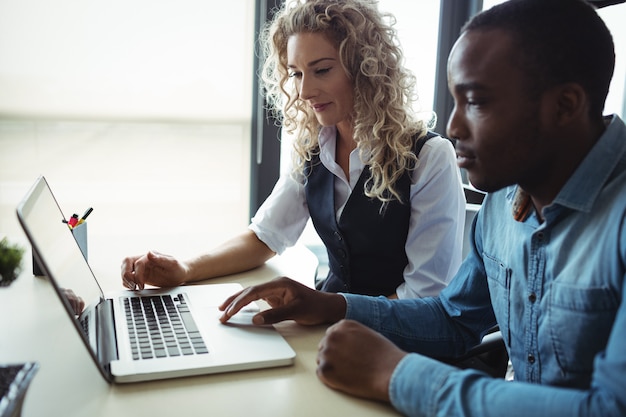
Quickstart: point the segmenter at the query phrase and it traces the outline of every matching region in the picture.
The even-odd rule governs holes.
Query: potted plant
[[[21,263],[24,249],[16,245],[9,243],[8,238],[3,238],[0,242],[0,287],[5,287],[10,285],[19,275],[21,268]]]

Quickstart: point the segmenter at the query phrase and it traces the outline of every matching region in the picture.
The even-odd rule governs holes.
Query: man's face
[[[464,33],[455,44],[448,61],[448,87],[456,103],[447,126],[449,136],[457,139],[457,165],[467,170],[470,182],[477,188],[490,192],[512,184],[533,184],[541,180],[544,164],[548,163],[541,120],[541,99],[532,99],[526,88],[527,81],[522,69],[514,64],[519,61],[512,59],[516,51],[507,32],[499,30],[473,31]]]

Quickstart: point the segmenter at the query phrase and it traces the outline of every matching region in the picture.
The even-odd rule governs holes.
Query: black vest
[[[345,206],[339,221],[336,221],[334,198],[334,176],[321,162],[317,155],[305,168],[306,179],[305,191],[308,207],[313,224],[316,230],[327,249],[329,261],[329,273],[321,289],[328,292],[348,292],[375,296],[380,295],[388,296],[395,293],[397,287],[404,282],[403,272],[408,262],[405,248],[411,211],[410,198],[411,172],[407,171],[396,183],[396,188],[401,196],[401,201],[396,200],[390,201],[382,212],[380,200],[367,197],[364,192],[364,185],[369,175],[369,168],[365,167]],[[424,142],[437,135],[430,133],[415,142],[414,153],[418,156]]]

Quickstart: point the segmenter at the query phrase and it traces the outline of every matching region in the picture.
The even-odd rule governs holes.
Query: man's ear
[[[555,116],[555,122],[562,126],[568,125],[573,121],[586,119],[589,114],[589,102],[587,93],[579,83],[566,83],[553,87]]]

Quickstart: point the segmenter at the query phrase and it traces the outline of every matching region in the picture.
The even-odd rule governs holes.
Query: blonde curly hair
[[[352,116],[354,127],[354,137],[362,158],[366,155],[371,177],[365,183],[365,194],[384,203],[401,198],[395,184],[398,179],[413,167],[417,158],[412,150],[415,136],[422,137],[426,132],[425,123],[414,117],[412,107],[415,76],[403,66],[404,58],[397,39],[393,15],[379,13],[375,0],[290,0],[274,13],[274,17],[263,29],[259,38],[264,60],[260,76],[269,109],[288,133],[294,136],[294,173],[303,174],[305,165],[319,153],[318,135],[321,127],[312,110],[299,96],[294,85],[290,83],[287,62],[287,42],[292,35],[300,33],[322,33],[333,43],[339,52],[341,64],[352,83],[354,92],[354,106]]]

